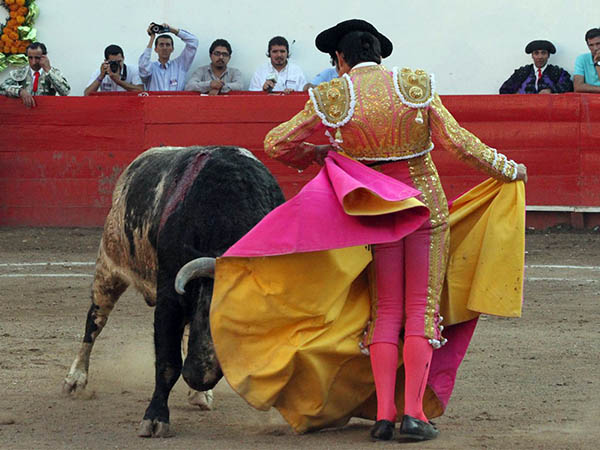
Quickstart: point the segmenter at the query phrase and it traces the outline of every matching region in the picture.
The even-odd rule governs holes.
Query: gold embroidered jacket
[[[381,161],[394,161],[418,157],[427,153],[433,149],[432,137],[461,159],[502,181],[513,181],[517,176],[517,164],[483,143],[474,135],[461,127],[444,106],[434,90],[432,77],[422,70],[414,71],[407,69],[388,71],[380,65],[372,64],[353,68],[348,75],[321,84],[309,91],[310,97],[303,110],[290,120],[279,125],[267,134],[264,144],[267,154],[295,168],[304,169],[314,161],[313,151],[301,149],[297,146],[319,129],[328,128],[332,142],[338,144],[345,154],[358,160]]]
[[[20,90],[24,89],[32,95],[37,96],[43,95],[54,96],[57,94],[64,96],[68,95],[70,91],[70,87],[67,80],[57,68],[53,67],[47,72],[40,70],[40,76],[38,82],[38,89],[36,93],[32,92],[33,84],[33,77],[32,77],[29,65],[11,71],[8,77],[0,86],[0,94],[12,97],[19,97]]]

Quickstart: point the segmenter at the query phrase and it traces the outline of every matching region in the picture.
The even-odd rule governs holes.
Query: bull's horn
[[[202,277],[207,277],[214,278],[215,264],[215,258],[209,257],[201,257],[193,260],[184,265],[178,272],[175,281],[175,290],[180,294],[184,294],[186,285],[190,280]]]

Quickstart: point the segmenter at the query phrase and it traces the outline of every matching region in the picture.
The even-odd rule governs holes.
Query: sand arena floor
[[[61,395],[61,384],[78,349],[83,332],[100,229],[56,229],[0,228],[0,447],[4,449],[88,448],[93,449],[155,448],[166,449],[301,449],[411,448],[416,449],[600,449],[600,358],[598,349],[600,314],[600,233],[528,234],[524,313],[521,319],[482,318],[459,374],[455,391],[445,415],[436,421],[442,433],[440,439],[423,444],[371,443],[368,438],[370,421],[354,420],[345,428],[298,436],[293,433],[276,411],[264,412],[253,410],[222,381],[216,388],[214,411],[204,412],[186,404],[187,385],[180,379],[170,399],[172,439],[143,439],[136,437],[137,426],[151,397],[153,386],[152,309],[146,306],[141,296],[131,289],[121,299],[93,350],[87,394],[72,398]]]

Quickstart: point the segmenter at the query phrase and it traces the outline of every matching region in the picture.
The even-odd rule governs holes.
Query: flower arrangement
[[[39,13],[39,9],[34,0],[0,0],[0,7],[4,7],[9,11],[9,15],[8,19],[4,25],[0,25],[0,71],[4,70],[10,64],[19,65],[27,63],[27,59],[25,52],[28,45],[36,40],[36,31],[33,24]]]

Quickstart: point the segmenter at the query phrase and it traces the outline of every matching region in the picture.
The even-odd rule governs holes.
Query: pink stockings
[[[404,343],[403,356],[405,371],[405,399],[404,414],[427,422],[428,420],[423,411],[423,398],[427,382],[433,349],[426,338],[417,336],[407,336]],[[383,419],[395,422],[396,418],[395,394],[396,374],[398,358],[398,348],[396,344],[381,342],[369,346],[372,369],[376,386],[377,406],[377,420]]]
[[[433,349],[424,334],[428,282],[430,229],[420,229],[403,240],[395,243],[375,246],[376,295],[377,299],[375,325],[372,342],[369,349],[377,396],[377,420],[396,421],[395,389],[398,358],[398,349],[397,344],[401,329],[404,323],[405,334],[403,357],[405,372],[405,398],[404,413],[420,420],[427,421],[422,404],[428,376]],[[411,263],[405,265],[405,259]]]

